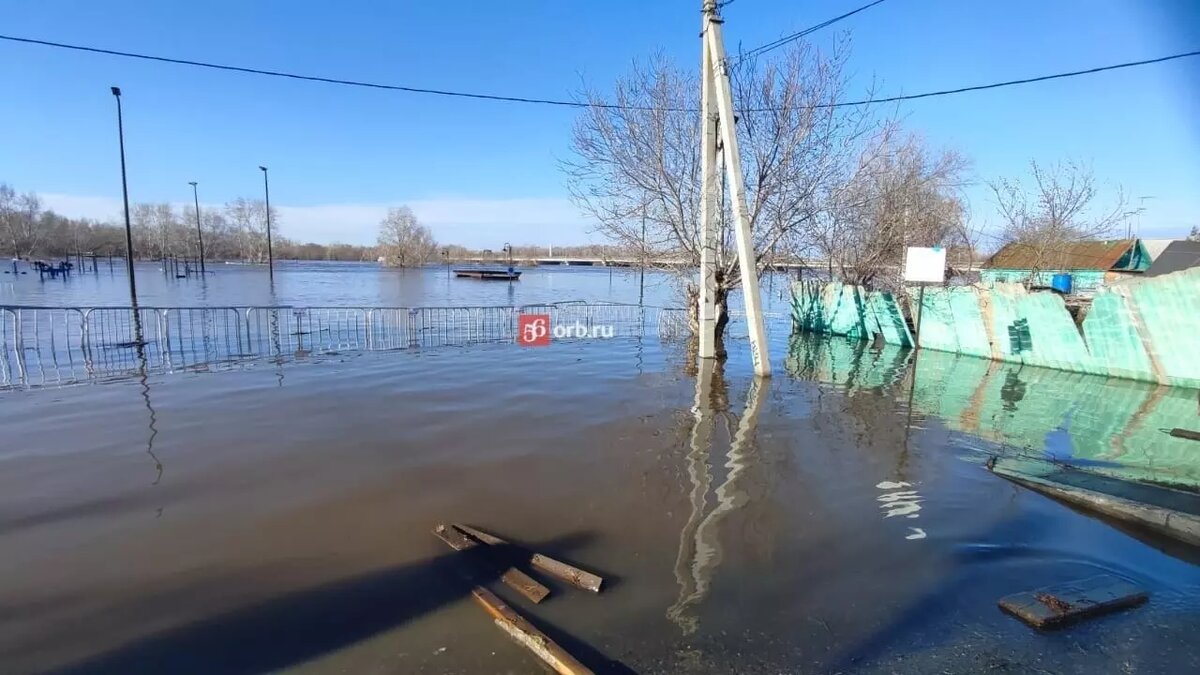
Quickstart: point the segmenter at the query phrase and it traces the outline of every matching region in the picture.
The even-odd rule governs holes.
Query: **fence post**
[[[10,310],[14,318],[14,340],[15,352],[18,369],[18,375],[20,380],[24,382],[26,378],[26,373],[24,355],[24,347],[23,330],[21,310]]]
[[[419,347],[417,336],[417,316],[418,310],[414,308],[410,308],[408,311],[406,329],[409,338],[408,345],[411,348]]]

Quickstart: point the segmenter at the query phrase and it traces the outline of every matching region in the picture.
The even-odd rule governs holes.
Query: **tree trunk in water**
[[[724,343],[725,331],[729,321],[728,304],[728,289],[718,283],[715,295],[715,303],[717,314],[715,330],[714,351],[716,358],[724,360],[727,355]],[[694,340],[698,339],[699,329],[699,288],[694,284],[688,283],[685,289],[685,298],[688,309],[688,321]]]

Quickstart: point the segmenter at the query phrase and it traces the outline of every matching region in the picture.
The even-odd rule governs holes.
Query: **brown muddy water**
[[[1006,673],[1174,673],[1200,670],[1200,567],[994,476],[980,466],[993,443],[953,429],[934,416],[907,413],[900,379],[869,387],[788,373],[778,346],[776,377],[753,387],[743,343],[734,346],[724,372],[695,372],[679,345],[627,340],[561,343],[537,350],[505,345],[323,357],[299,363],[254,363],[229,372],[176,374],[69,388],[0,392],[0,657],[4,672],[133,673],[538,673],[537,661],[497,630],[447,569],[448,551],[429,531],[438,521],[468,522],[607,576],[608,588],[597,597],[553,584],[553,596],[535,608],[494,585],[515,607],[598,672],[687,673]],[[1151,589],[1149,605],[1054,634],[1037,634],[996,609],[999,596],[1102,571],[1125,576]]]

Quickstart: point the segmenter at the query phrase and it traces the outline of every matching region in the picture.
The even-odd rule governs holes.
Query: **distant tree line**
[[[43,207],[35,192],[17,193],[10,185],[0,183],[0,252],[19,257],[64,258],[82,254],[124,255],[126,246],[123,224],[63,216]],[[260,199],[236,198],[220,208],[201,208],[200,217],[206,258],[217,260],[265,261],[267,254],[265,203]],[[142,259],[159,259],[169,256],[197,258],[200,252],[194,210],[185,207],[181,209],[167,203],[138,203],[131,206],[130,218],[135,256]],[[376,247],[345,244],[298,243],[278,234],[282,219],[272,206],[273,251],[276,258],[307,260],[376,260]]]
[[[0,253],[11,257],[59,259],[85,254],[124,256],[126,244],[123,223],[66,217],[45,208],[35,192],[19,193],[8,184],[0,183]],[[392,208],[381,223],[378,245],[300,243],[280,235],[282,220],[276,208],[271,207],[272,249],[276,259],[345,261],[375,261],[382,258],[388,264],[414,266],[445,260],[453,261],[479,257],[503,257],[502,242],[494,249],[473,249],[456,244],[439,245],[408,207]],[[206,258],[214,260],[266,261],[266,212],[263,200],[236,198],[219,208],[201,207],[200,216]],[[130,216],[135,256],[140,259],[160,259],[167,256],[199,258],[199,246],[194,209],[165,203],[139,203],[132,205]],[[566,257],[629,258],[636,257],[628,251],[612,245],[554,246],[553,254]],[[513,245],[513,258],[523,260],[550,255],[547,246]]]

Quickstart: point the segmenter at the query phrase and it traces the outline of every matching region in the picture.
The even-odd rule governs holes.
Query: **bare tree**
[[[233,231],[237,255],[243,260],[260,262],[265,260],[267,255],[266,208],[264,201],[240,197],[225,204],[225,219]],[[277,209],[271,208],[271,222],[274,235],[278,234],[279,217]]]
[[[433,259],[436,254],[437,245],[429,228],[420,224],[412,210],[406,206],[389,209],[387,216],[380,222],[378,240],[379,251],[386,264],[401,267],[410,267],[423,265]]]
[[[1074,160],[1044,166],[1031,160],[1029,180],[1025,181],[1002,178],[990,184],[1004,225],[1000,237],[1002,243],[1016,245],[1032,254],[1034,272],[1057,269],[1065,264],[1069,246],[1081,241],[1111,237],[1130,214],[1127,198],[1119,186],[1115,189],[1109,206],[1101,208],[1096,205],[1100,192],[1092,169]]]
[[[32,192],[18,194],[8,184],[0,184],[0,235],[6,248],[15,256],[24,257],[31,255],[38,247],[40,236],[38,223],[41,206],[40,199]]]
[[[694,268],[699,262],[700,149],[699,74],[679,67],[660,55],[644,63],[635,63],[630,73],[616,82],[611,93],[590,90],[584,93],[591,104],[576,121],[572,142],[573,158],[562,163],[574,202],[598,223],[597,231],[618,246],[651,258],[678,260]],[[828,56],[806,43],[795,43],[781,61],[738,60],[730,66],[751,229],[760,273],[783,251],[802,251],[810,248],[815,221],[852,175],[864,144],[880,128],[872,106],[832,107],[846,98],[845,45],[840,39]],[[727,297],[741,280],[728,205],[721,212],[716,274],[719,336],[728,320]],[[690,276],[685,286],[687,303],[694,317],[698,288]],[[640,222],[645,213],[645,236]]]
[[[931,153],[915,135],[904,136],[896,129],[889,128],[875,139],[864,153],[858,169],[818,222],[814,232],[816,249],[827,260],[831,274],[847,282],[871,288],[902,289],[901,267],[906,247],[940,245],[966,252],[968,259],[975,243],[967,225],[966,209],[960,193],[968,163],[962,156],[951,150]]]

